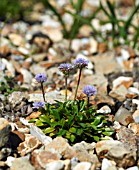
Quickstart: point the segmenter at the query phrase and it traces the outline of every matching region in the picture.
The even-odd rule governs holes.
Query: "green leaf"
[[[53,108],[52,113],[56,119],[60,120],[60,116],[58,110],[54,109]]]
[[[44,124],[38,119],[36,122],[36,126],[43,126]]]
[[[115,8],[113,4],[108,0],[107,1],[107,6],[108,6],[112,16],[116,19],[117,18],[115,12]]]
[[[39,119],[34,118],[30,120],[29,119],[29,123],[33,123],[37,121]]]
[[[83,113],[79,112],[77,116],[78,116],[79,120],[82,121],[83,119]]]
[[[100,138],[97,136],[93,136],[94,140],[98,142]]]
[[[74,133],[76,133],[77,129],[73,127],[72,126],[69,130],[69,132]]]
[[[74,104],[72,104],[72,112],[75,113],[73,114],[78,113],[78,106]]]
[[[83,129],[77,129],[76,135],[80,136],[83,132]]]
[[[75,135],[71,134],[73,135],[70,135],[70,141],[73,142],[74,142],[75,138],[76,138]]]
[[[91,125],[97,126],[100,122],[101,121],[101,117],[97,116],[96,115],[94,122],[91,123]]]
[[[75,116],[73,115],[69,116],[68,117],[68,126],[70,126],[72,124],[74,123],[71,121],[73,121]]]
[[[42,131],[46,134],[53,132],[55,129],[56,128],[50,127],[47,128]]]
[[[125,23],[124,28],[125,32],[127,30],[131,23],[134,16],[138,11],[139,9],[139,5],[135,6],[128,19]]]
[[[56,134],[59,136],[64,136],[65,135],[67,131],[63,129],[59,129],[59,132]]]
[[[66,132],[66,138],[69,139],[70,139],[71,132],[70,134],[70,132]]]
[[[84,128],[86,128],[87,125],[84,123],[79,123],[80,126]]]
[[[111,131],[106,131],[108,132],[103,132],[103,134],[107,136],[110,136],[115,132]]]
[[[50,124],[50,120],[48,116],[44,115],[40,115],[39,119],[41,122]]]
[[[60,121],[60,123],[62,127],[63,128],[65,124],[65,122],[66,122],[64,118],[63,117]]]
[[[92,124],[91,123],[91,127],[96,131],[97,131],[97,126]]]

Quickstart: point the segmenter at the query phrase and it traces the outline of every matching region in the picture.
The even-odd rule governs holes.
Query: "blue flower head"
[[[96,95],[97,91],[95,87],[91,85],[86,85],[83,90],[83,93],[87,95],[89,97],[95,95]]]
[[[66,74],[70,74],[68,73],[73,69],[73,65],[69,63],[63,63],[62,65],[61,63],[59,67],[58,67],[61,72],[63,72],[63,74],[68,75]]]
[[[41,102],[34,102],[33,104],[33,108],[37,108],[37,109],[41,108],[45,106],[46,102],[45,102],[39,101]]]
[[[36,75],[35,78],[37,82],[45,82],[47,79],[46,75],[44,73],[40,73]]]
[[[87,66],[89,62],[87,59],[82,58],[78,58],[74,60],[74,63],[77,68],[83,68]]]

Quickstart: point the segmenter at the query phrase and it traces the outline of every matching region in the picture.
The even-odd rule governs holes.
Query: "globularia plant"
[[[45,106],[46,102],[45,102],[39,101],[41,102],[34,102],[33,104],[33,108],[40,109],[38,108],[43,108]]]
[[[98,141],[106,135],[110,137],[113,133],[113,131],[108,127],[108,122],[105,115],[100,113],[97,113],[95,108],[91,105],[89,105],[89,98],[92,96],[96,95],[97,91],[95,87],[90,85],[85,86],[83,90],[83,93],[87,96],[87,100],[76,100],[76,98],[78,87],[80,82],[80,78],[82,69],[88,65],[88,60],[87,60],[80,58],[75,60],[75,64],[78,69],[79,67],[79,78],[77,84],[75,95],[75,99],[73,101],[71,100],[67,100],[67,77],[69,76],[69,72],[73,69],[72,65],[68,63],[60,64],[59,69],[64,73],[65,81],[65,86],[66,90],[65,97],[65,102],[55,101],[55,104],[51,104],[46,102],[37,102],[33,103],[33,107],[39,109],[39,110],[42,114],[37,118],[30,120],[30,122],[35,122],[36,126],[40,127],[45,134],[51,136],[51,137],[62,136],[67,139],[68,139],[71,144],[82,141],[83,140],[87,142]],[[43,82],[43,80],[38,79],[38,82]],[[42,92],[44,92],[43,89]]]
[[[67,79],[69,76],[69,74],[73,68],[73,66],[69,63],[62,63],[64,64],[60,64],[59,68],[62,73],[64,74],[65,80],[65,101],[67,101]]]
[[[86,59],[82,58],[78,58],[74,60],[74,63],[77,69],[78,67],[79,71],[79,75],[77,84],[75,93],[74,100],[76,100],[78,90],[80,82],[81,75],[82,69],[86,67],[87,66],[88,66],[89,61]]]
[[[87,107],[89,107],[89,101],[90,97],[96,95],[97,91],[95,87],[90,85],[86,85],[83,90],[83,93],[86,94],[87,98]]]
[[[46,82],[47,78],[45,74],[44,73],[40,73],[36,75],[35,78],[37,82],[41,84],[41,88],[43,96],[44,101],[45,103],[45,94],[43,84],[43,82]]]

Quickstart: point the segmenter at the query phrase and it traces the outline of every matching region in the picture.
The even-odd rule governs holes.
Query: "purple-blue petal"
[[[69,63],[62,63],[62,65],[61,63],[59,67],[58,67],[60,71],[64,73],[65,74],[69,73],[73,68],[73,65]]]
[[[45,102],[39,101],[41,102],[34,102],[33,104],[33,108],[37,108],[37,109],[41,108],[45,106],[46,102]]]
[[[79,68],[82,67],[86,67],[88,65],[89,61],[86,59],[82,58],[78,58],[74,60],[74,62],[75,66]]]
[[[96,95],[97,91],[95,87],[91,85],[86,85],[83,90],[83,93],[87,95],[88,97]]]
[[[44,73],[40,73],[36,75],[35,78],[37,82],[45,82],[47,79],[46,75]]]

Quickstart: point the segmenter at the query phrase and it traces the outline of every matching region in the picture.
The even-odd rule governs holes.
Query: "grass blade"
[[[131,14],[126,22],[125,21],[124,30],[127,31],[128,29],[128,28],[130,25],[135,14],[137,13],[139,9],[139,5],[137,5],[133,10],[131,13]]]

